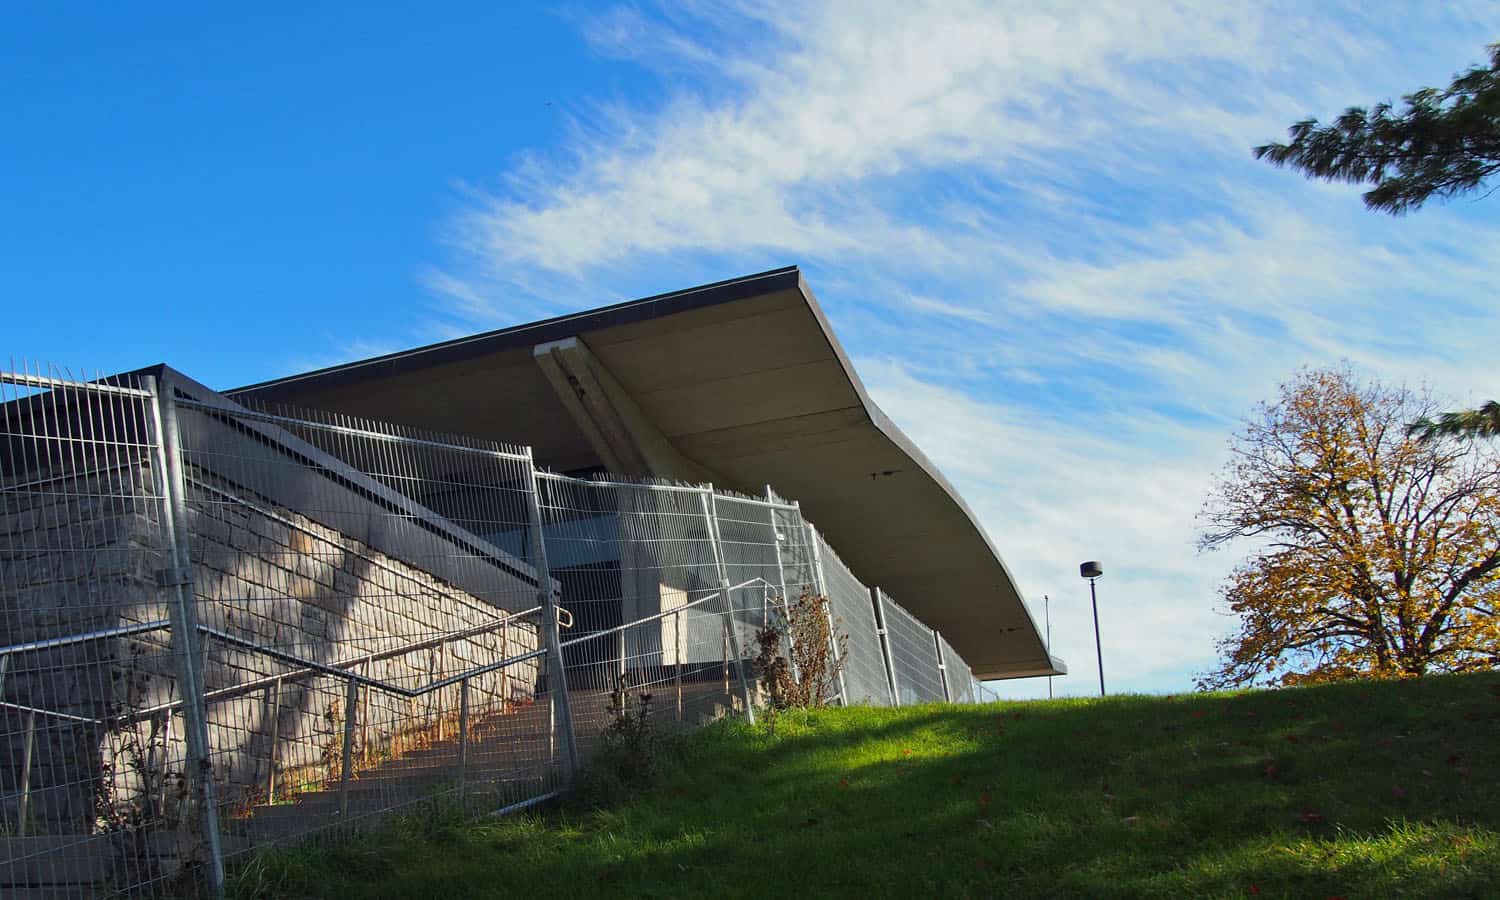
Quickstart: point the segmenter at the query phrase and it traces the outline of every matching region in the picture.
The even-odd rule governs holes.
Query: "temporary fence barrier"
[[[692,725],[729,712],[755,715],[755,639],[802,595],[824,595],[842,667],[835,702],[887,704],[975,699],[977,682],[950,646],[878,589],[871,595],[792,502],[689,485],[567,477],[538,470],[527,448],[317,412],[248,408],[166,370],[85,382],[50,370],[0,372],[0,893],[28,888],[55,895],[222,893],[226,863],[264,845],[345,833],[393,812],[435,802],[500,812],[558,796],[588,759],[626,696],[665,726]]]
[[[809,525],[816,556],[821,592],[829,598],[830,610],[843,634],[847,635],[847,654],[842,663],[842,673],[848,703],[881,706],[893,705],[893,700],[881,645],[881,640],[869,589],[858,580],[825,540]]]
[[[874,592],[886,639],[890,675],[899,705],[928,702],[940,702],[947,699],[933,631],[877,587]]]

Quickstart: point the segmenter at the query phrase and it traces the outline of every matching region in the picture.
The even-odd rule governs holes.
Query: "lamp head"
[[[1085,561],[1080,566],[1080,573],[1081,577],[1092,579],[1102,576],[1103,572],[1100,562],[1096,561]]]

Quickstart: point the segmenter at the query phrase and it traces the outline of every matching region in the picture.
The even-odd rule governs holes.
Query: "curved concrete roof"
[[[1009,571],[967,504],[931,462],[870,399],[798,268],[788,267],[252,385],[226,392],[237,399],[297,405],[532,446],[539,463],[564,471],[629,466],[609,449],[611,425],[639,436],[652,463],[634,463],[661,469],[664,451],[678,462],[677,470],[625,474],[711,475],[716,483],[754,493],[769,484],[801,506],[860,578],[884,591],[946,636],[982,679],[1064,673],[1061,663],[1050,658]],[[558,345],[575,355],[561,364],[583,367],[610,399],[609,421],[596,428],[565,387],[548,355]]]

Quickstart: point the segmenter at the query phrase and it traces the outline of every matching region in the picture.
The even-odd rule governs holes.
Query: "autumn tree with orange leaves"
[[[1231,442],[1232,458],[1217,480],[1201,515],[1200,549],[1213,549],[1238,541],[1252,545],[1255,555],[1231,572],[1222,595],[1239,620],[1238,631],[1220,641],[1221,667],[1198,678],[1202,688],[1271,684],[1289,685],[1356,677],[1405,677],[1493,668],[1500,664],[1500,625],[1495,614],[1500,592],[1500,460],[1492,444],[1441,435],[1424,441],[1408,434],[1408,423],[1429,417],[1438,406],[1425,393],[1358,381],[1348,370],[1304,370],[1282,388],[1278,400],[1262,405]]]

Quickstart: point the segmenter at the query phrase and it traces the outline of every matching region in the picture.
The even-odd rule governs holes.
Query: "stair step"
[[[343,798],[337,784],[300,794],[293,802],[256,806],[247,817],[225,821],[226,838],[234,847],[247,849],[261,843],[312,833],[344,820],[354,824],[372,820],[398,807],[415,805],[441,791],[457,787],[459,750],[457,734],[449,734],[429,745],[355,774]],[[466,783],[472,790],[485,790],[498,785],[524,786],[542,783],[556,761],[551,706],[545,701],[475,720],[467,751]],[[675,690],[656,688],[650,719],[661,728],[686,728],[704,724],[734,713],[743,706],[737,695],[725,692],[721,684],[712,682],[683,686],[682,717],[679,721]],[[592,690],[569,692],[579,754],[586,759],[598,746],[600,734],[613,718],[608,693]],[[341,817],[340,806],[347,803],[347,815]]]

